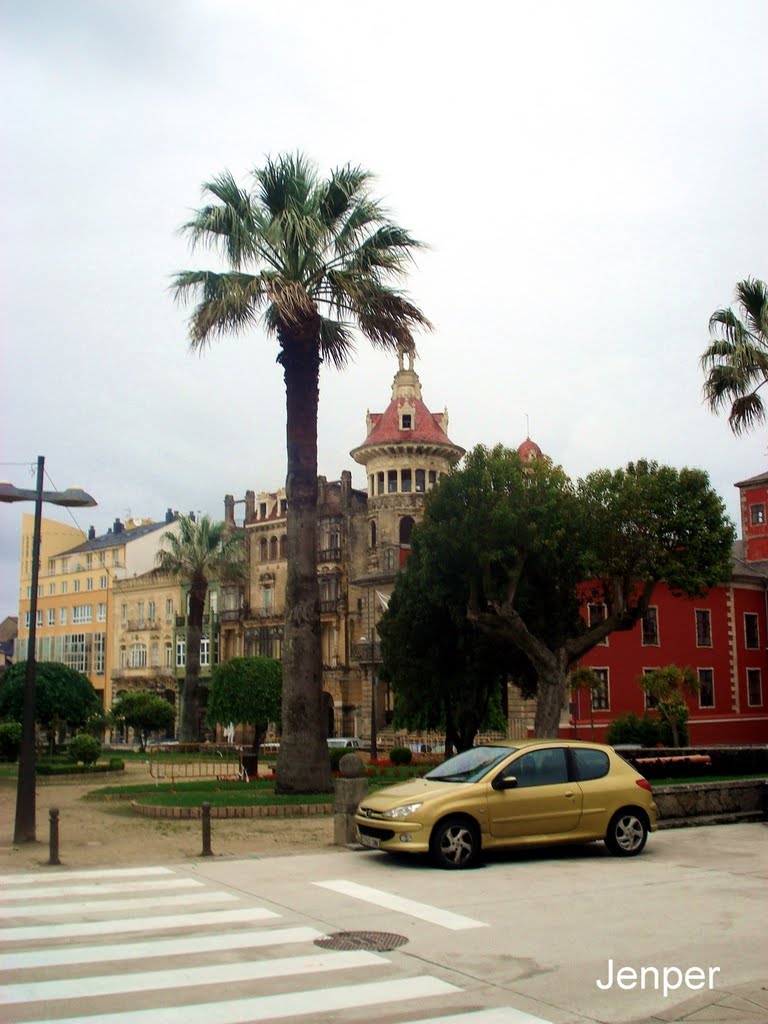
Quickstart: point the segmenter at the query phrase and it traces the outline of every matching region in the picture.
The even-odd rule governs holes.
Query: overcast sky
[[[166,508],[205,511],[222,519],[224,494],[276,488],[284,483],[285,397],[275,341],[260,332],[221,342],[200,358],[189,354],[185,311],[174,305],[167,288],[174,271],[206,265],[206,253],[191,254],[178,229],[201,200],[201,184],[228,167],[242,184],[267,155],[301,148],[325,171],[349,161],[370,168],[395,219],[427,243],[407,287],[437,328],[417,341],[424,400],[433,411],[449,407],[451,439],[468,449],[477,443],[518,445],[527,433],[574,477],[640,457],[706,469],[734,519],[739,515],[734,482],[766,470],[766,431],[739,440],[702,406],[699,356],[707,344],[709,314],[732,302],[735,283],[749,275],[768,280],[766,0],[627,2],[375,2],[240,0],[6,0],[2,5],[2,277],[3,377],[0,477],[33,488],[35,456],[45,455],[49,487],[83,486],[98,499],[98,508],[74,512],[78,526],[104,532],[116,516],[162,517]],[[396,364],[362,343],[346,373],[322,372],[318,470],[331,479],[350,468],[357,486],[365,486],[364,472],[347,453],[365,437],[365,413],[385,408]],[[21,504],[0,506],[0,618],[17,612]]]

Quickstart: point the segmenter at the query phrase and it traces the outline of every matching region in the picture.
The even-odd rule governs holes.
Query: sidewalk
[[[688,1024],[768,1024],[768,967],[766,973],[766,981],[737,986],[727,991],[714,991],[705,993],[679,1004],[668,1012],[642,1018],[631,1024],[672,1024],[676,1022]]]

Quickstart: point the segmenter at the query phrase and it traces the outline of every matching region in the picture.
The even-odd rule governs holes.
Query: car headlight
[[[398,807],[382,812],[382,817],[388,819],[395,819],[407,817],[421,807],[423,803],[419,802]]]

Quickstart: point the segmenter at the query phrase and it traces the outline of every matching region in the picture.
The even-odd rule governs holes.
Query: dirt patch
[[[87,801],[82,798],[92,790],[117,783],[115,776],[110,774],[87,779],[39,778],[37,784],[37,842],[14,846],[13,838],[16,792],[15,780],[0,785],[0,873],[48,868],[49,846],[49,809],[59,808],[59,858],[66,868],[112,867],[169,864],[199,858],[202,848],[201,825],[199,820],[146,819],[133,812],[129,801],[115,800],[104,802]],[[217,819],[213,822],[211,846],[215,857],[244,857],[318,851],[333,848],[333,817],[329,815],[304,818]],[[124,773],[118,773],[121,782],[140,782],[149,778],[146,765],[128,762]]]

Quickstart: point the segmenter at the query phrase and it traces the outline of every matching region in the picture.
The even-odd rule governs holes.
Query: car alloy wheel
[[[619,812],[613,817],[609,826],[605,841],[610,852],[617,856],[632,856],[641,852],[646,843],[648,835],[648,827],[646,821],[636,812],[629,810]]]
[[[453,818],[439,824],[432,835],[431,848],[434,859],[439,866],[445,869],[460,869],[469,867],[477,861],[480,845],[479,834],[475,825],[465,820]]]

